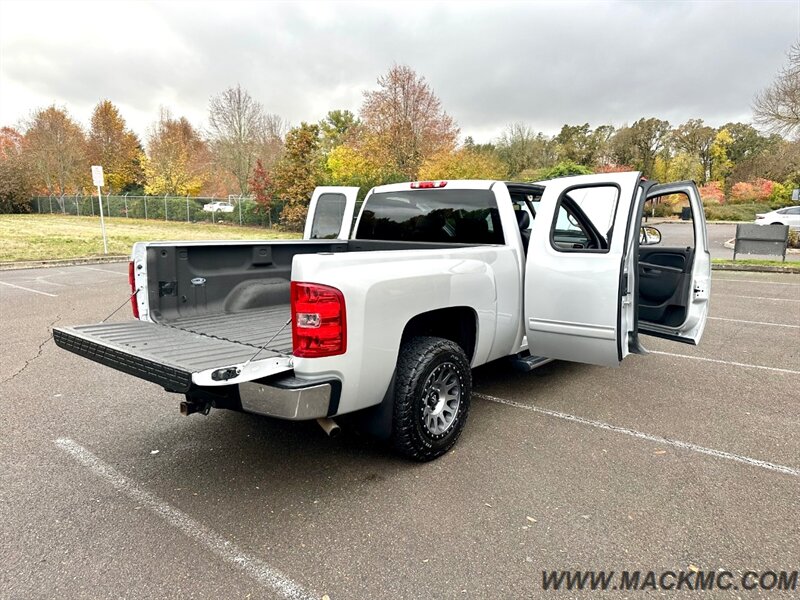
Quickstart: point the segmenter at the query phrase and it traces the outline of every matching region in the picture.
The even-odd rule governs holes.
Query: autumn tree
[[[666,143],[670,129],[669,122],[655,118],[641,118],[630,127],[632,144],[635,151],[635,163],[646,176],[651,176],[656,156]]]
[[[147,155],[144,159],[145,193],[156,195],[196,195],[202,187],[209,167],[209,155],[205,144],[198,133],[185,117],[173,118],[168,110],[162,108],[157,122],[151,127],[147,141]]]
[[[297,230],[301,229],[304,223],[311,195],[314,189],[320,182],[323,175],[320,151],[320,125],[303,123],[288,132],[285,139],[283,155],[276,165],[274,171],[275,188],[279,197],[286,202],[282,214],[282,220],[287,227]]]
[[[474,150],[466,147],[453,152],[445,151],[431,157],[423,163],[419,173],[420,179],[429,180],[454,179],[504,179],[507,173],[506,166],[499,158],[491,154]]]
[[[729,132],[723,128],[718,131],[711,146],[710,150],[712,161],[712,179],[716,180],[724,185],[733,166],[729,156],[729,149],[732,143],[733,139]]]
[[[756,95],[753,104],[753,110],[756,123],[764,127],[771,132],[790,137],[800,134],[800,42],[795,42],[787,53],[787,64],[782,67],[775,81],[767,88]]]
[[[452,150],[455,146],[459,130],[452,118],[443,109],[440,101],[424,78],[407,66],[395,65],[387,73],[378,78],[378,89],[366,92],[361,111],[361,119],[366,130],[375,136],[382,146],[391,154],[395,168],[408,179],[416,179],[419,168],[427,158],[443,151]]]
[[[50,194],[61,195],[81,191],[86,184],[90,183],[89,174],[89,166],[86,154],[86,139],[82,128],[69,115],[66,110],[53,106],[36,111],[29,120],[25,134],[26,153],[33,173],[35,186],[45,190]]]
[[[248,184],[250,191],[259,207],[259,212],[268,214],[269,226],[272,227],[272,211],[275,199],[275,186],[272,178],[260,159],[257,159]]]
[[[108,100],[103,100],[96,105],[92,115],[87,144],[87,154],[90,164],[103,166],[106,184],[112,193],[119,193],[126,188],[143,180],[143,175],[139,159],[141,155],[141,145],[136,135],[128,129],[116,106]]]
[[[24,137],[16,130],[9,127],[2,127],[0,131],[0,213],[25,212],[29,211],[29,203],[33,189],[33,183],[29,166],[23,151]]]
[[[226,90],[211,99],[209,106],[209,133],[211,150],[216,163],[233,176],[238,185],[241,194],[248,194],[250,175],[258,159],[268,166],[272,166],[279,156],[281,149],[281,140],[285,126],[282,119],[276,115],[267,113],[261,104],[255,100],[238,84]]]

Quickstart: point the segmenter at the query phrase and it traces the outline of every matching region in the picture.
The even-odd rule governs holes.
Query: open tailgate
[[[247,363],[258,351],[259,346],[222,339],[156,323],[134,320],[53,329],[55,343],[60,347],[99,363],[157,384],[170,391],[186,393],[193,384],[203,386],[234,385],[291,370],[291,354],[283,348],[263,349],[251,363]]]

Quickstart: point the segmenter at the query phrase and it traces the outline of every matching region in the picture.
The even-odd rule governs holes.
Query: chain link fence
[[[252,199],[233,196],[225,198],[203,197],[147,196],[113,195],[102,196],[104,216],[115,218],[130,218],[150,220],[179,221],[190,223],[225,223],[246,226],[270,226],[278,221],[283,207],[282,203],[274,203],[270,211],[266,211]],[[98,196],[75,195],[54,195],[33,197],[30,202],[31,212],[39,214],[58,214],[78,216],[100,216]]]

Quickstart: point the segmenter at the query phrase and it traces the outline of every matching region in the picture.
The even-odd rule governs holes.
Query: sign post
[[[103,166],[91,166],[93,185],[97,186],[100,211],[100,216],[101,228],[103,240],[104,254],[108,254],[106,234],[104,220],[104,214],[102,202],[102,196],[101,189],[104,185],[104,181]]]

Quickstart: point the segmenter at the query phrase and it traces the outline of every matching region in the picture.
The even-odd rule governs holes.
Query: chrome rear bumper
[[[338,407],[341,385],[339,381],[310,382],[294,377],[285,377],[264,382],[251,382],[239,384],[239,395],[243,411],[256,414],[291,420],[307,420],[331,416],[335,414]]]

